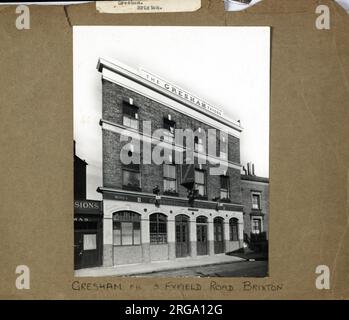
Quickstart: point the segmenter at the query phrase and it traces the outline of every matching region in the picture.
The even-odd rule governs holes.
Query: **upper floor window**
[[[228,143],[226,135],[222,134],[220,137],[219,145],[220,151],[219,149],[220,157],[223,160],[228,160]]]
[[[260,194],[258,193],[252,193],[252,208],[255,209],[260,210],[261,206],[260,199]]]
[[[200,170],[195,170],[195,190],[199,191],[198,192],[198,195],[203,196],[207,195],[206,194],[206,185],[205,172]]]
[[[164,141],[169,143],[172,144],[174,140],[175,130],[176,122],[170,119],[166,118],[164,118],[164,128],[166,131],[164,135]]]
[[[262,231],[262,220],[258,218],[253,218],[252,221],[252,233],[255,234],[260,234]]]
[[[153,244],[162,244],[167,243],[167,217],[163,214],[159,213],[155,213],[151,215],[150,215],[149,219],[150,227],[150,243]]]
[[[163,165],[164,191],[167,192],[171,192],[175,193],[177,190],[177,179],[176,166],[172,164],[165,164]]]
[[[229,197],[229,176],[221,176],[221,182],[220,180],[221,185],[220,192],[220,198],[223,199],[228,199]]]
[[[124,189],[139,191],[141,190],[141,178],[140,165],[131,163],[131,164],[122,166],[122,184]]]
[[[129,211],[124,211],[122,212],[118,212],[113,215],[113,244],[118,246],[135,245],[140,245],[141,241],[141,228],[140,224],[141,220],[139,214]]]
[[[139,128],[138,111],[138,108],[135,106],[129,103],[124,101],[123,104],[123,125],[127,127],[129,127],[133,129],[138,130]]]
[[[195,152],[203,153],[204,151],[204,145],[203,138],[201,138],[197,136],[195,136],[194,139],[194,148]]]

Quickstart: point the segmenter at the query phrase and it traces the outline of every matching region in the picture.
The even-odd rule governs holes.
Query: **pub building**
[[[96,190],[103,195],[103,266],[112,266],[166,260],[172,260],[185,257],[210,256],[227,253],[243,247],[243,211],[241,187],[240,140],[242,128],[239,122],[230,120],[217,108],[190,93],[147,71],[140,69],[135,70],[120,63],[99,59],[97,69],[101,73],[102,89],[102,116],[100,123],[102,133],[103,185]],[[191,129],[196,132],[208,132],[208,128],[217,130],[217,151],[215,155],[207,154],[208,142],[199,135],[194,138],[194,149],[195,164],[178,164],[170,154],[166,162],[160,165],[154,163],[146,164],[142,147],[138,149],[132,147],[132,143],[143,145],[147,140],[154,149],[155,139],[150,136],[156,129],[166,129],[166,134],[161,138],[166,148],[170,146],[184,153],[188,151],[186,146],[177,146],[174,137],[175,129]],[[227,160],[227,168],[219,175],[210,174],[210,162],[200,164],[198,160],[203,155],[216,163],[222,159]],[[125,164],[120,158],[121,151],[125,144],[131,144],[129,154],[139,153],[140,163]],[[227,133],[223,141],[228,145],[228,149],[220,148],[219,132]],[[146,132],[143,121],[151,121],[151,133]],[[121,138],[126,129],[132,139],[127,141]]]
[[[74,270],[84,268],[102,266],[103,240],[103,229],[102,225],[103,221],[102,206],[102,201],[86,200],[86,169],[87,163],[76,155],[75,140],[74,143]]]

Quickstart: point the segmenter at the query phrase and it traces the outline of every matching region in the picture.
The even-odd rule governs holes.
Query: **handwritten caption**
[[[227,292],[239,291],[248,292],[276,292],[284,289],[284,283],[266,283],[260,284],[253,281],[247,280],[235,285],[223,283],[212,279],[209,284],[191,283],[185,283],[183,282],[179,283],[170,281],[162,283],[153,283],[150,288],[154,290],[175,291],[200,291]],[[72,282],[72,290],[81,292],[82,291],[129,291],[134,290],[136,291],[144,289],[150,289],[148,285],[132,284],[105,282],[88,282],[76,280]]]

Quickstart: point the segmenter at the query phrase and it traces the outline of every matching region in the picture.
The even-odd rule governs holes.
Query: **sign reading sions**
[[[97,201],[89,200],[78,200],[74,201],[74,208],[80,210],[95,211],[99,212],[101,209],[101,202]]]
[[[140,69],[140,75],[147,80],[176,95],[194,104],[199,107],[204,109],[217,115],[222,117],[224,113],[220,110],[214,107],[208,103],[185,91],[182,89],[173,85],[162,79],[142,69]]]

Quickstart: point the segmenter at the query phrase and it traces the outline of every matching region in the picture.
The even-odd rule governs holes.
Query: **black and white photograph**
[[[269,205],[269,126],[270,92],[270,27],[178,27],[74,26],[73,30],[74,188],[74,276],[79,277],[126,276],[149,277],[268,277]]]

